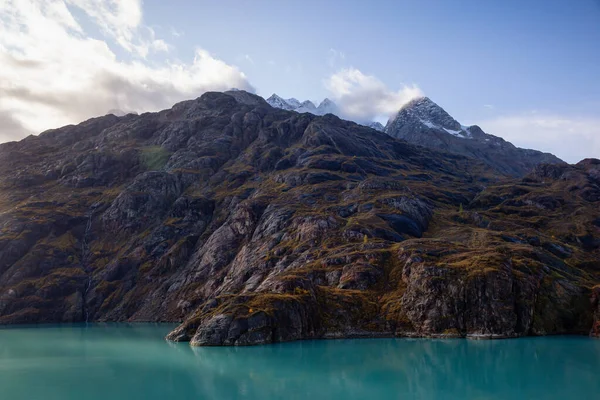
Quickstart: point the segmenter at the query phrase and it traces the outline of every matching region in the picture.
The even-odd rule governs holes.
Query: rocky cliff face
[[[463,126],[453,118],[443,109],[427,97],[423,97],[412,101],[406,105],[390,120],[385,128],[385,132],[394,137],[429,148],[451,152],[480,160],[501,174],[522,177],[531,171],[537,164],[560,164],[565,163],[552,154],[526,149],[518,148],[499,137],[487,134],[477,126]]]
[[[238,91],[208,94],[158,113],[101,117],[0,146],[0,323],[99,321],[178,321],[182,324],[168,336],[170,340],[190,341],[195,345],[245,345],[310,338],[394,336],[462,336],[497,337],[563,333],[597,333],[600,260],[600,160],[587,160],[577,165],[542,165],[522,180],[511,180],[478,160],[425,149],[331,115],[321,117],[272,108],[260,97]]]

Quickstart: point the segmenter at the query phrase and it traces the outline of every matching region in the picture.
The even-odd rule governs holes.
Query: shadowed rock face
[[[411,143],[433,149],[441,150],[459,154],[479,160],[500,174],[518,177],[522,177],[529,173],[537,164],[564,164],[563,161],[551,154],[534,150],[518,148],[499,137],[485,133],[481,128],[475,125],[467,127],[462,125],[453,118],[443,109],[427,97],[423,97],[412,101],[403,107],[388,123],[384,131],[393,137],[405,140]]]
[[[182,323],[168,338],[198,345],[245,345],[310,338],[390,336],[394,335],[502,337],[562,333],[598,333],[598,287],[600,268],[600,161],[588,159],[576,165],[541,165],[522,180],[512,180],[472,158],[425,149],[331,115],[321,117],[272,108],[261,98],[245,92],[210,93],[160,112],[118,117],[110,115],[0,146],[0,323],[99,321],[177,321]]]

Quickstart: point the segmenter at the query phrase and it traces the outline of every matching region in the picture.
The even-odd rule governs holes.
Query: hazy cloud
[[[416,86],[405,86],[396,91],[390,89],[376,77],[363,74],[360,70],[353,68],[347,68],[339,71],[329,77],[325,82],[326,89],[331,93],[331,97],[339,107],[342,115],[347,118],[359,121],[371,121],[377,119],[388,118],[399,110],[405,104],[415,98],[423,96],[423,92]]]
[[[28,135],[31,133],[16,119],[15,119],[10,111],[0,110],[0,143],[11,141],[15,140],[15,138],[20,138]]]
[[[0,7],[0,141],[14,140],[35,132],[76,122],[105,113],[112,108],[141,112],[167,108],[181,100],[196,97],[209,90],[226,90],[233,87],[253,91],[244,74],[237,68],[217,59],[204,50],[197,49],[193,61],[189,63],[157,58],[159,54],[167,54],[170,44],[156,36],[152,29],[143,25],[141,0],[2,0]],[[97,25],[104,36],[100,39],[91,37],[83,28],[73,12],[76,7],[83,12],[84,16]],[[126,59],[120,59],[110,47],[118,46],[125,50]],[[147,54],[153,54],[153,62],[146,61]]]
[[[170,33],[173,37],[177,38],[183,36],[184,34],[184,32],[176,29],[173,27],[170,28]]]
[[[502,137],[520,147],[529,148],[550,152],[570,163],[575,163],[585,158],[593,157],[600,158],[600,118],[579,117],[533,112],[516,115],[502,116],[493,119],[476,122],[487,132]]]
[[[334,68],[339,65],[344,63],[345,61],[345,53],[341,51],[331,48],[330,47],[328,54],[328,61],[327,59],[328,65],[332,68]]]

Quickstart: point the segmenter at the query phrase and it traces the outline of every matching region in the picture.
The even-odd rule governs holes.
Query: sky
[[[441,0],[324,1],[228,0],[0,0],[0,143],[104,114],[113,109],[138,112],[163,110],[182,100],[197,97],[209,90],[245,89],[266,97],[274,94],[319,102],[326,97],[333,99],[353,120],[385,120],[410,99],[426,94],[464,125],[479,124],[486,132],[505,138],[516,145],[551,152],[571,163],[590,157],[600,158],[600,0],[455,1]]]

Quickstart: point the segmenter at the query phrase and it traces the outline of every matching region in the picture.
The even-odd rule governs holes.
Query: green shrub
[[[140,157],[141,164],[144,166],[146,170],[153,171],[157,171],[163,169],[168,161],[171,155],[171,153],[165,149],[159,146],[153,146],[142,149]]]

